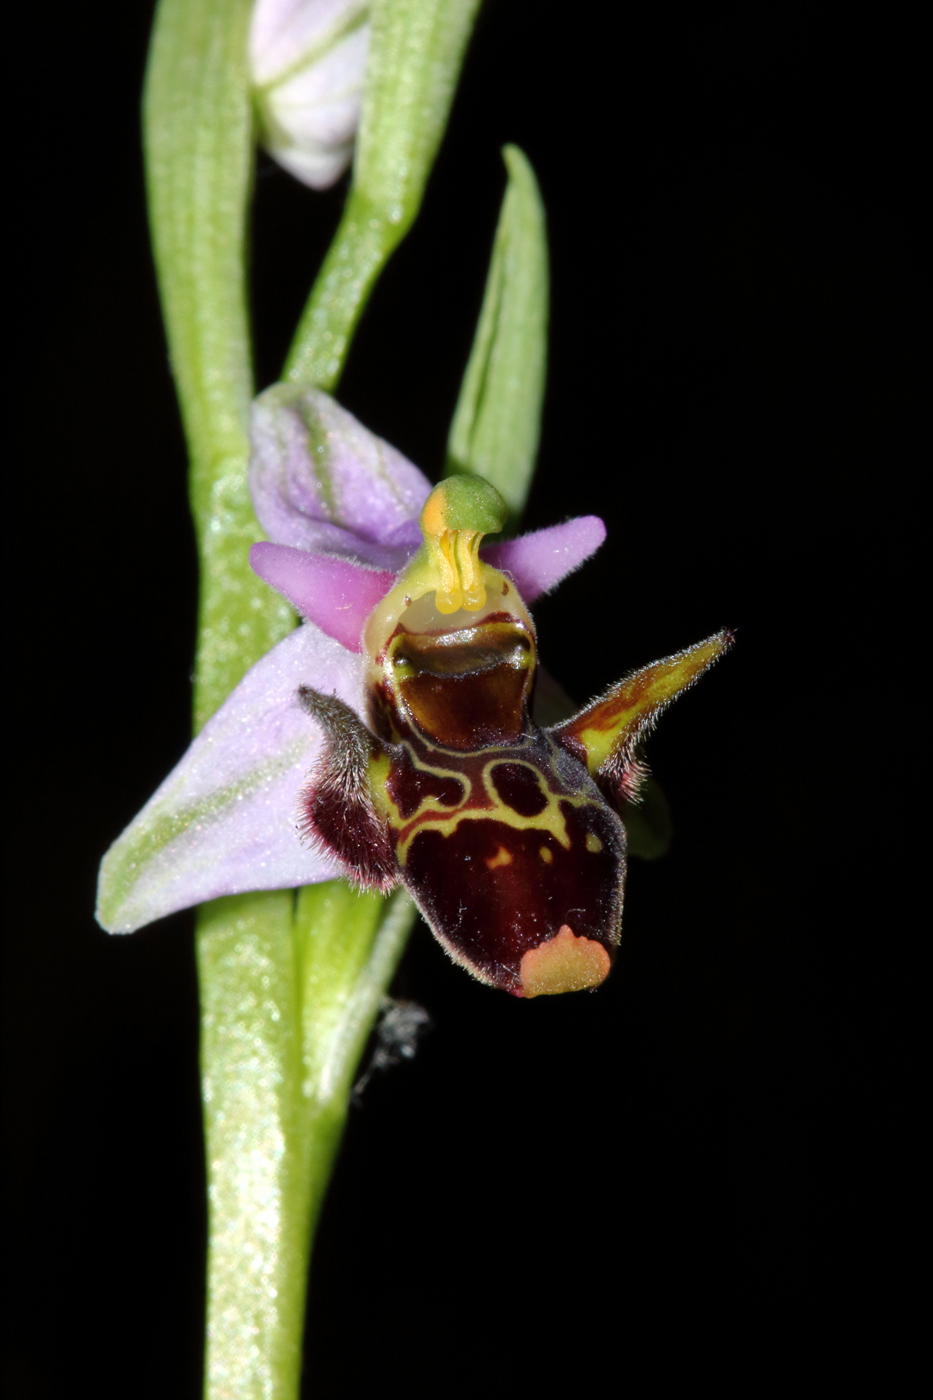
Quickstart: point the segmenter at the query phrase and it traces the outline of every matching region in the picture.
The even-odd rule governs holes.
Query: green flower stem
[[[246,55],[251,0],[161,0],[153,33],[144,103],[148,190],[154,251],[171,360],[190,453],[190,494],[201,565],[194,718],[198,730],[254,662],[290,631],[295,620],[247,568],[248,545],[260,535],[247,490],[249,412],[253,389],[245,277],[245,229],[251,181],[252,123]],[[301,1021],[297,1017],[292,931],[294,895],[278,892],[217,901],[198,912],[197,953],[202,1016],[201,1062],[209,1202],[206,1395],[212,1398],[297,1395],[305,1292],[307,1208],[302,1199],[304,1153],[297,1122],[301,1076]]]
[[[291,947],[292,892],[232,897],[203,906],[199,913],[197,950],[201,1005],[201,1068],[207,1165],[209,1220],[205,1396],[213,1400],[296,1396],[299,1388],[309,1217],[305,1168],[307,1127],[300,1110],[301,1023],[297,1015],[298,989]]]
[[[382,898],[352,893],[343,882],[329,882],[294,894],[249,895],[216,901],[202,909],[198,952],[202,992],[202,1071],[211,1221],[209,1252],[209,1329],[204,1393],[213,1400],[298,1395],[302,1367],[302,1339],[310,1244],[344,1128],[353,1077],[383,993],[405,945],[416,912],[404,895]],[[286,938],[270,938],[271,922],[277,916]]]
[[[363,105],[351,187],[341,225],[313,287],[286,362],[283,377],[310,382],[331,391],[336,387],[354,329],[379,274],[417,216],[427,180],[446,125],[465,51],[475,20],[480,0],[375,0]]]

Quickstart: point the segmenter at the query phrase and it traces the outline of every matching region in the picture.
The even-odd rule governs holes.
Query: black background
[[[414,1062],[373,1080],[351,1118],[312,1264],[305,1378],[316,1396],[472,1391],[486,1380],[543,1385],[565,1361],[588,1394],[606,1357],[619,1385],[693,1356],[697,1334],[726,1362],[752,1318],[772,1329],[759,1369],[810,1345],[863,1347],[890,1281],[876,1259],[890,1233],[888,1106],[915,1051],[904,1007],[912,936],[891,913],[899,814],[884,813],[884,675],[898,609],[912,589],[901,538],[916,461],[905,421],[916,387],[912,342],[918,261],[899,156],[910,137],[910,84],[889,68],[896,38],[774,8],[717,18],[580,6],[553,13],[518,0],[491,0],[480,22],[421,218],[383,276],[358,333],[339,396],[362,421],[436,476],[480,300],[504,178],[498,147],[518,142],[537,169],[550,221],[553,302],[549,381],[540,465],[525,524],[597,512],[610,530],[601,555],[536,610],[543,661],[581,701],[626,671],[728,625],[739,629],[736,650],[662,721],[648,754],[675,813],[675,846],[664,861],[631,869],[622,955],[599,994],[520,1003],[472,983],[418,927],[393,990],[426,1006],[434,1023]],[[197,1076],[197,1004],[190,914],[115,940],[91,918],[98,859],[187,746],[196,576],[181,440],[147,245],[137,119],[150,7],[96,12],[61,6],[35,42],[53,49],[17,134],[25,163],[17,204],[28,239],[12,290],[26,293],[25,382],[10,415],[23,440],[6,464],[14,569],[8,577],[11,816],[7,843],[8,1190],[16,1254],[5,1393],[46,1398],[89,1384],[96,1396],[196,1397],[200,1386],[205,1210]],[[322,196],[304,190],[260,159],[252,243],[258,382],[271,383],[340,210],[345,184]]]

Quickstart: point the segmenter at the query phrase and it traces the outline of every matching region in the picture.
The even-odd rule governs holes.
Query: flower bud
[[[263,146],[276,161],[302,182],[318,190],[331,186],[349,165],[360,114],[370,29],[368,0],[256,0],[250,27],[250,66]]]

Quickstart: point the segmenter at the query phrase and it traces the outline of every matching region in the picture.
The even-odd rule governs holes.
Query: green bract
[[[445,128],[464,54],[480,0],[376,0],[372,12],[372,30],[363,104],[352,181],[343,219],[313,288],[286,363],[285,377],[312,382],[323,388],[333,389],[339,378],[353,332],[379,273],[417,216],[430,170]]]
[[[528,492],[537,453],[545,382],[549,292],[547,247],[544,211],[534,173],[522,151],[509,145],[503,151],[509,178],[495,239],[492,260],[477,331],[447,446],[448,470],[472,470],[493,483],[505,498],[515,524]]]

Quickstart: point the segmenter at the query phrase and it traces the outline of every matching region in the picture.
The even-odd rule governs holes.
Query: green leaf
[[[194,467],[193,504],[203,523],[216,459],[240,456],[244,449],[253,390],[245,286],[245,225],[252,166],[252,123],[246,53],[251,0],[162,0],[157,13],[147,71],[143,109],[150,224],[171,361]]]
[[[201,586],[195,692],[195,727],[199,729],[251,666],[294,626],[294,615],[248,568],[248,545],[261,536],[247,490],[249,416],[253,387],[246,289],[246,219],[252,179],[253,143],[247,52],[251,0],[162,0],[157,12],[148,62],[143,108],[148,200],[153,247],[169,352],[191,459],[190,496],[201,562]]]
[[[430,170],[444,133],[466,47],[479,7],[479,0],[376,0],[372,12],[372,31],[363,104],[354,169],[354,184],[376,207],[385,211],[393,226],[405,233],[415,218]]]
[[[461,471],[481,475],[498,489],[509,505],[513,530],[527,498],[538,449],[546,371],[549,286],[545,215],[535,175],[524,154],[514,145],[503,150],[509,178],[496,233],[481,313],[448,439],[447,472]]]
[[[312,290],[285,365],[283,377],[311,382],[331,391],[337,384],[354,330],[380,271],[417,216],[430,171],[445,129],[464,54],[480,0],[374,0],[365,91],[351,187],[342,221]]]

